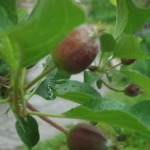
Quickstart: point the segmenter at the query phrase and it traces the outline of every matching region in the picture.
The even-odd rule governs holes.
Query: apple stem
[[[110,68],[115,68],[123,64],[121,63],[119,63],[115,65]]]
[[[102,80],[101,80],[104,85],[111,90],[115,91],[116,92],[124,92],[124,90],[122,90],[116,89],[110,86]]]
[[[52,120],[45,116],[39,116],[40,118],[49,124],[56,128],[60,131],[64,133],[66,135],[68,135],[68,131],[63,127],[53,121]],[[40,112],[35,108],[31,105],[31,104],[27,102],[27,108],[35,112]]]

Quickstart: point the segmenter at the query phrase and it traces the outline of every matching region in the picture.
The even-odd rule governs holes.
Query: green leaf
[[[61,1],[57,0],[38,0],[38,2],[36,6],[31,15],[25,24],[21,25],[19,25],[13,30],[8,34],[10,39],[11,39],[13,45],[17,45],[17,47],[16,51],[17,51],[21,50],[23,54],[23,66],[25,67],[35,63],[40,59],[44,57],[45,55],[50,54],[51,50],[55,48],[72,29],[81,24],[85,22],[85,16],[83,11],[76,5],[70,0]],[[35,57],[30,57],[33,56]]]
[[[24,143],[28,148],[32,148],[33,147],[37,144],[39,140],[39,136],[38,125],[36,121],[33,117],[29,116],[25,117],[27,118],[18,118],[17,122],[16,123],[16,128],[19,136]]]
[[[94,100],[94,97],[88,94],[80,92],[69,92],[62,94],[56,93],[57,96],[71,101],[79,104],[83,104],[87,102],[88,101]]]
[[[150,118],[149,113],[150,115],[150,108],[149,110],[150,106],[150,100],[143,100],[145,101],[141,101],[135,104],[133,104],[129,106],[126,108],[129,112],[133,114],[137,117],[143,122],[144,122],[149,129],[150,125]]]
[[[100,89],[102,88],[102,82],[100,78],[96,83],[96,84],[99,90]]]
[[[121,71],[122,74],[123,72],[123,74],[131,79],[142,88],[144,89],[145,94],[149,95],[150,97],[150,78],[140,73],[132,71]]]
[[[116,0],[110,0],[110,1],[115,7],[117,5]]]
[[[11,46],[11,44],[7,36],[3,35],[0,35],[0,54],[1,56],[10,67],[14,70],[16,69],[18,61],[17,63],[17,60],[15,58],[17,57],[16,54]]]
[[[132,69],[137,71],[143,74],[143,75],[150,76],[150,69],[149,68],[150,64],[150,60],[136,60],[136,61],[131,67]]]
[[[3,77],[8,75],[10,73],[10,69],[8,65],[4,62],[2,58],[0,58],[0,76],[4,76]]]
[[[113,72],[107,71],[105,73],[107,78],[110,83],[112,82],[113,78]]]
[[[14,26],[17,22],[17,15],[16,4],[16,0],[0,0],[0,32],[4,33],[5,32]]]
[[[106,34],[108,33],[104,34],[100,37],[101,45],[102,52],[112,52],[116,43],[116,42],[112,35],[110,34]]]
[[[141,105],[141,108],[140,105],[141,104],[140,102],[135,105],[126,105],[123,103],[116,101],[103,98],[104,99],[100,99],[94,100],[83,106],[79,106],[70,110],[64,114],[66,117],[71,118],[82,119],[90,121],[103,122],[113,125],[116,125],[122,127],[128,128],[144,134],[150,136],[150,130],[149,126],[150,122],[150,116],[149,118],[150,109],[148,109],[150,106],[150,101],[145,101],[143,103],[145,102],[145,104]],[[144,110],[146,104],[148,105],[146,108],[146,110]],[[140,112],[138,112],[139,110],[139,106],[140,108]]]
[[[128,20],[128,10],[126,2],[126,0],[117,0],[117,11],[116,22],[114,34],[115,39],[116,39],[121,35],[125,28]]]
[[[100,93],[96,91],[93,87],[86,83],[84,83],[77,81],[69,80],[71,81],[68,81],[64,83],[56,85],[55,89],[56,91],[56,95],[63,98],[76,102],[82,104],[90,100],[92,100],[98,97],[100,97]]]
[[[122,35],[116,44],[114,50],[113,57],[124,58],[140,59],[146,59],[150,58],[144,53],[145,52],[141,50],[140,46],[141,42],[141,38],[137,37],[133,35],[123,35],[123,37]]]
[[[12,25],[11,19],[10,21],[7,15],[4,8],[1,6],[0,7],[0,32],[3,32],[7,30],[11,27],[12,27],[13,23]]]
[[[88,14],[91,21],[94,22],[102,21],[103,22],[114,22],[115,20],[115,14],[116,16],[115,12],[116,14],[115,10],[115,6],[113,6],[108,0],[106,4],[106,0],[91,0],[90,4],[89,13],[90,14]]]
[[[84,104],[82,105],[94,111],[104,110],[115,109],[113,110],[119,109],[119,110],[124,108],[125,104],[122,102],[111,99],[105,98],[106,97],[103,97],[96,99],[92,101],[87,102]]]
[[[42,97],[47,100],[54,100],[56,97],[54,92],[54,88],[55,84],[59,84],[64,82],[68,80],[70,77],[69,75],[65,75],[60,73],[56,68],[55,70],[54,70],[46,76],[45,80],[42,82],[36,91],[36,94]]]
[[[150,18],[149,13],[150,15],[150,9],[147,9],[137,8],[132,1],[133,0],[117,0],[117,19],[115,28],[114,37],[117,38],[125,31],[126,33],[130,34],[141,29],[149,18]]]
[[[97,81],[99,78],[99,77],[96,72],[86,71],[84,71],[84,82],[90,84],[90,85],[94,83],[93,82]]]
[[[56,97],[54,93],[53,84],[54,83],[48,82],[46,81],[48,80],[44,80],[40,85],[36,91],[36,94],[42,97],[47,100],[54,100]]]
[[[17,22],[18,18],[17,15],[17,11],[16,6],[17,6],[16,2],[18,1],[15,0],[0,0],[0,6],[2,6],[4,8],[7,15],[9,19],[9,21],[10,19],[13,24],[17,24],[18,20]]]
[[[139,30],[144,27],[144,25],[146,22],[150,17],[150,9],[147,9],[137,8],[132,1],[133,0],[126,0],[126,3],[128,7],[128,21],[125,29],[126,33],[132,33],[138,30]]]

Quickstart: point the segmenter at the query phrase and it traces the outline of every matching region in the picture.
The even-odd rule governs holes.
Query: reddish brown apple
[[[99,39],[97,36],[94,36],[94,31],[96,30],[96,26],[94,25],[90,25],[87,24],[80,26],[69,33],[69,34],[56,48],[52,53],[52,58],[54,62],[54,63],[59,70],[65,73],[71,74],[75,74],[83,71],[92,63],[96,56],[100,48],[100,44]]]
[[[69,150],[104,150],[106,147],[107,138],[106,137],[99,129],[92,125],[84,123],[80,124],[78,124],[72,129],[71,129],[68,135],[67,143]]]

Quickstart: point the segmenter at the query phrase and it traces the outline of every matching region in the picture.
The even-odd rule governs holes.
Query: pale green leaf
[[[117,11],[116,22],[114,34],[114,38],[116,38],[116,39],[121,35],[125,28],[128,21],[128,10],[126,2],[126,0],[117,0]]]
[[[114,48],[114,52],[113,55],[116,59],[116,57],[119,58],[126,58],[130,59],[128,58],[137,59],[147,59],[149,58],[140,47],[141,42],[141,38],[138,37],[133,35],[124,35],[122,36],[121,36],[119,40],[117,42]]]
[[[12,69],[15,70],[17,66],[17,62],[18,63],[16,59],[15,60],[16,56],[15,58],[15,53],[12,47],[11,48],[11,44],[7,36],[3,35],[1,35],[0,38],[0,54],[1,56]]]
[[[37,5],[29,18],[26,23],[22,25],[18,25],[14,30],[8,33],[10,39],[13,45],[17,45],[17,49],[15,46],[16,51],[20,52],[21,50],[23,54],[23,67],[28,66],[35,63],[46,55],[51,53],[51,49],[52,51],[68,33],[70,31],[75,27],[85,22],[85,17],[84,13],[81,8],[80,8],[71,1],[73,0],[58,1],[60,0],[39,0],[37,4]]]

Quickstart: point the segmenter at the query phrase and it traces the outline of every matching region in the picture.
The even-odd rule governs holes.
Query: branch
[[[59,130],[59,131],[63,132],[65,135],[68,135],[68,131],[66,129],[56,123],[47,117],[42,115],[42,116],[41,115],[38,115],[43,120]],[[27,102],[27,108],[33,111],[33,112],[37,112],[37,113],[35,113],[36,114],[38,113],[39,114],[41,113],[29,103]],[[47,115],[45,114],[45,115]],[[33,113],[34,114],[34,113]]]

